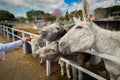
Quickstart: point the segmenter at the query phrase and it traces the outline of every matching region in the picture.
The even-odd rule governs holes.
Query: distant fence
[[[24,35],[27,34],[31,36],[35,36],[37,35],[29,32],[23,31],[25,30],[20,30],[12,28],[6,27],[8,26],[0,25],[0,32],[4,34],[3,35],[7,37],[8,41],[10,39],[9,34],[12,34],[12,40],[15,41],[15,37],[19,38],[20,39],[26,36]],[[60,61],[61,59],[64,63],[65,62],[70,65],[83,72],[99,80],[108,80],[104,78],[86,69],[82,67],[77,65],[78,64],[74,64],[68,60],[64,58],[60,58]],[[108,60],[120,63],[120,58],[109,55],[104,54],[96,52],[91,50],[86,50],[88,51],[84,51],[86,52],[92,55],[93,55],[104,58]],[[50,76],[51,71],[50,73],[50,68],[51,64],[50,66],[50,61],[46,60],[46,70],[47,76]],[[22,33],[22,37],[18,36],[14,34],[14,31],[17,31]],[[23,46],[23,53],[26,54],[27,54],[26,51],[26,47],[24,43]],[[46,41],[46,45],[50,44],[50,43]],[[12,31],[11,33],[8,29],[11,29]]]

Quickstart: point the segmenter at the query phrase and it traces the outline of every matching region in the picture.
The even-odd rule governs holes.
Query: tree
[[[69,16],[68,9],[66,12],[65,19],[68,20],[69,20]]]
[[[113,6],[105,8],[99,8],[95,9],[95,13],[100,15],[95,16],[97,17],[100,16],[104,14],[106,18],[107,17],[110,16],[112,13],[120,11],[120,6],[119,5]],[[102,14],[101,15],[101,13],[102,13]]]
[[[56,18],[53,16],[51,15],[53,14],[45,13],[44,18],[43,18],[45,22],[52,21],[54,21]]]
[[[27,20],[29,21],[33,21],[42,19],[45,13],[43,12],[45,11],[38,10],[34,11],[36,10],[30,10],[32,11],[28,11],[26,14]]]
[[[32,11],[27,11],[26,16],[28,21],[33,21],[35,17],[34,18],[35,12],[34,10],[30,10]]]
[[[11,13],[9,11],[1,10],[0,11],[0,21],[5,21],[6,20],[11,21],[15,20],[15,16]]]
[[[107,14],[111,15],[113,12],[117,12],[120,11],[120,6],[119,5],[115,5],[117,6],[114,6],[106,8],[107,10]]]
[[[69,19],[73,20],[73,17],[79,18],[80,16],[82,19],[82,10],[77,10],[79,11],[76,10],[71,12],[70,12],[68,16],[69,18]]]
[[[43,12],[45,11],[37,10],[35,13],[35,15],[37,19],[38,20],[42,19],[45,13]]]
[[[19,22],[25,22],[26,20],[26,18],[24,17],[18,17],[17,20]]]
[[[60,16],[59,19],[61,21],[65,20],[66,19],[62,16]]]

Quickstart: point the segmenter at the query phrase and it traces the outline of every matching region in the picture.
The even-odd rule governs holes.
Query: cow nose
[[[46,37],[47,35],[47,31],[41,31],[41,35],[42,37]]]

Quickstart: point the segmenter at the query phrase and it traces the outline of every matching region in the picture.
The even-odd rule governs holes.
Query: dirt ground
[[[41,64],[40,66],[39,61],[40,60],[33,58],[31,54],[25,55],[22,53],[22,47],[17,47],[17,48],[7,51],[6,52],[6,57],[5,61],[1,61],[0,64],[0,80],[67,80],[67,77],[64,76],[63,78],[60,73],[60,68],[57,63],[58,62],[52,62],[51,75],[52,76],[48,77],[46,75],[46,67],[45,63]],[[4,43],[11,42],[7,40],[5,36],[4,38],[3,36],[0,32],[0,43]]]
[[[6,57],[5,61],[1,61],[0,64],[0,80],[68,80],[68,78],[67,78],[65,74],[65,76],[61,76],[60,69],[60,67],[57,62],[52,62],[51,69],[51,73],[50,77],[47,77],[46,74],[46,66],[44,61],[44,63],[40,65],[40,60],[33,58],[34,57],[30,54],[24,55],[22,51],[22,46],[18,47],[14,49],[7,51],[6,52]],[[15,25],[14,28],[18,29],[23,30],[37,34],[41,30],[36,30],[29,26],[30,25],[19,24],[17,25]],[[0,33],[0,43],[5,43],[10,42],[12,41],[8,41],[6,37],[5,36],[4,38],[2,33]],[[97,80],[92,77],[84,75],[84,79],[82,80]],[[104,72],[100,73],[101,75],[102,76],[106,78],[106,73],[103,69],[102,71]],[[21,36],[20,32],[18,35]],[[99,70],[99,67],[98,68]]]

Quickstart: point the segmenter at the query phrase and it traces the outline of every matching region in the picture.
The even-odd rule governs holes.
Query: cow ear
[[[74,17],[73,18],[74,22],[77,24],[81,22],[80,20]]]
[[[90,21],[90,14],[89,5],[87,1],[88,0],[83,0],[83,8],[82,13],[83,17],[83,21]]]

